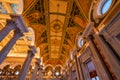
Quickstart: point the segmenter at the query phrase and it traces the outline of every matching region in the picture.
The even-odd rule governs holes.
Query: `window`
[[[107,1],[103,4],[102,9],[102,14],[105,14],[109,9],[112,3],[112,0],[105,0]]]
[[[90,80],[99,80],[99,78],[96,71],[95,67],[92,61],[91,60],[86,63],[87,70]]]
[[[112,0],[102,0],[98,7],[97,13],[98,15],[102,15],[106,13],[109,9],[112,3]]]
[[[84,42],[82,38],[81,37],[78,41],[78,46],[81,48],[84,44]]]

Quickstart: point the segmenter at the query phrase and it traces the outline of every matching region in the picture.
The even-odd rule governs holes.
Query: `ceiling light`
[[[1,76],[2,72],[0,69],[0,74]]]
[[[17,71],[16,70],[15,75],[19,75],[19,71]]]
[[[59,72],[54,73],[56,74],[57,77],[59,74]]]

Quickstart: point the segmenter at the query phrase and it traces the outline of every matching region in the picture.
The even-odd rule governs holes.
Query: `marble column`
[[[16,30],[14,29],[19,28],[20,30],[20,31],[24,32],[28,32],[28,29],[27,29],[25,24],[24,23],[22,16],[23,15],[11,15],[12,20],[7,20],[6,26],[0,31],[0,42],[8,35],[11,30]]]
[[[31,63],[32,59],[34,56],[36,52],[36,50],[34,46],[30,46],[30,50],[28,50],[28,54],[26,59],[23,65],[22,69],[18,78],[18,80],[26,80],[26,77]]]
[[[9,52],[16,42],[22,35],[23,37],[23,33],[18,29],[17,28],[14,32],[13,38],[4,46],[0,52],[0,65],[6,57]]]
[[[7,20],[6,26],[0,31],[0,42],[7,36],[10,31],[15,29],[16,28],[16,24],[14,20]]]
[[[41,65],[40,67],[38,80],[43,80],[43,66]]]
[[[88,39],[91,52],[93,54],[93,58],[95,58],[91,60],[95,60],[94,61],[96,65],[95,65],[97,69],[96,70],[98,74],[98,76],[99,76],[101,80],[111,80],[110,77],[110,76],[106,70],[104,66],[104,64],[102,58],[101,59],[100,54],[97,49],[93,41],[93,37],[92,36],[88,36]]]
[[[105,61],[107,64],[107,68],[108,66],[111,73],[111,76],[115,79],[120,79],[119,75],[120,73],[120,64],[117,60],[114,54],[114,53],[105,42],[103,38],[102,40],[102,36],[101,38],[99,34],[95,34],[94,37],[98,47],[99,47],[102,54],[102,56],[104,56]],[[113,65],[114,65],[114,66],[113,67]]]
[[[32,76],[32,80],[36,80],[38,69],[40,65],[40,59],[36,59],[34,71]]]

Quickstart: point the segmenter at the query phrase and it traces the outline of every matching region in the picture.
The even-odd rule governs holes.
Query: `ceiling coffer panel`
[[[50,20],[50,24],[49,28],[50,26],[49,32],[50,30],[50,35],[49,33],[50,39],[49,38],[50,42],[50,58],[55,59],[57,58],[58,60],[60,57],[60,52],[62,51],[60,51],[62,40],[63,31],[64,27],[63,24],[64,26],[66,12],[67,8],[67,4],[68,2],[67,1],[53,0],[49,0],[49,11],[50,15],[49,13]]]
[[[35,45],[38,47],[40,47],[40,56],[43,57],[43,64],[48,65],[46,64],[50,64],[54,66],[57,65],[64,65],[66,61],[70,56],[70,50],[74,48],[76,35],[80,32],[84,31],[85,28],[87,24],[88,12],[92,1],[90,0],[86,0],[82,1],[78,0],[74,1],[75,0],[25,0],[25,4],[26,4],[25,8],[24,17],[26,22],[29,27],[32,27],[35,33]],[[33,2],[33,3],[30,2],[34,1]],[[29,1],[30,3],[30,4],[28,3]],[[83,1],[83,5],[82,3]]]

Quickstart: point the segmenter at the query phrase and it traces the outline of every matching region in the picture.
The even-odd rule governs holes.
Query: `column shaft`
[[[39,75],[39,76],[38,80],[43,80],[43,74],[42,70],[43,70],[40,66]]]
[[[15,32],[13,37],[3,48],[0,52],[0,65],[6,57],[9,52],[18,39],[23,35],[21,32]],[[17,31],[18,31],[18,30],[17,29]]]
[[[32,80],[36,80],[38,69],[40,65],[40,60],[37,60],[35,63],[35,68],[32,76]]]
[[[12,21],[7,21],[7,23],[5,27],[0,31],[0,42],[6,37],[11,30],[15,29],[16,26],[15,25],[14,21],[10,20]]]
[[[33,56],[34,58],[34,53],[36,53],[31,50],[29,50],[28,53],[27,57],[23,65],[22,69],[18,78],[18,80],[26,80],[26,77],[31,63]]]

